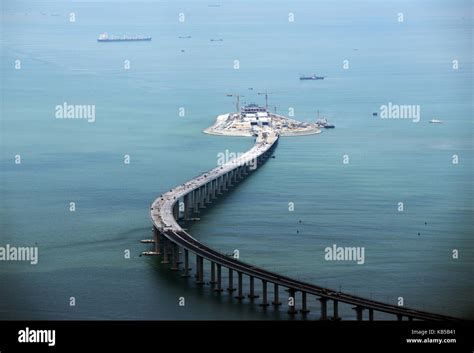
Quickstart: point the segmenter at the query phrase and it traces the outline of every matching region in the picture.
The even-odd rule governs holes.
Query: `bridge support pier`
[[[230,172],[229,171],[226,175],[226,186],[227,188],[231,188],[233,186],[232,183]]]
[[[183,216],[185,221],[189,220],[190,216],[190,208],[191,204],[190,199],[190,194],[186,194],[183,201],[184,203],[184,214]]]
[[[227,174],[225,174],[221,176],[221,193],[222,191],[226,191],[228,190],[227,187]]]
[[[262,304],[261,302],[260,306],[265,306],[263,307],[269,306],[269,304],[267,298],[267,282],[266,280],[262,280]]]
[[[369,311],[369,321],[373,321],[374,319],[374,310],[370,308]]]
[[[192,205],[193,211],[193,213],[198,214],[200,213],[199,208],[199,193],[198,189],[196,189],[192,191],[192,201],[193,207]]]
[[[197,255],[196,256],[196,284],[202,285],[203,283],[204,285],[203,274],[203,259],[201,256]]]
[[[337,321],[341,319],[338,315],[338,302],[337,300],[333,300],[333,315],[332,320]]]
[[[212,188],[212,197],[210,198],[214,199],[217,199],[216,192],[217,194],[217,179],[213,179],[211,182]]]
[[[178,271],[179,269],[179,248],[177,244],[173,243],[171,244],[172,250],[172,266],[170,269],[173,271]]]
[[[357,318],[358,321],[362,321],[363,319],[363,311],[365,308],[361,306],[357,306],[353,308],[356,312]]]
[[[327,320],[327,298],[323,297],[319,298],[319,299],[321,306],[321,315],[320,320]]]
[[[199,202],[200,208],[206,208],[206,184],[202,186],[198,189],[199,191]]]
[[[399,321],[403,321],[403,316],[401,314],[397,314],[397,320]]]
[[[228,277],[228,286],[227,290],[230,292],[235,291],[235,288],[233,284],[233,270],[229,268]]]
[[[165,237],[163,237],[163,257],[161,263],[164,264],[168,264],[169,262],[169,242],[167,238]]]
[[[211,279],[209,283],[211,284],[211,288],[215,289],[214,288],[215,283],[216,285],[216,277],[215,268],[216,266],[215,262],[211,261]]]
[[[302,309],[299,311],[304,315],[310,312],[307,307],[307,294],[306,292],[302,292]]]
[[[296,300],[295,295],[295,289],[291,288],[287,291],[289,291],[288,306],[288,314],[292,315],[296,314],[295,303]]]
[[[207,183],[206,182],[205,187],[206,193],[205,202],[209,204],[210,202],[211,204],[212,190],[212,181],[211,181]]]
[[[173,208],[173,215],[174,219],[178,221],[179,219],[179,198],[174,205]]]
[[[182,277],[187,277],[191,276],[189,274],[190,267],[189,269],[189,251],[186,249],[184,249],[184,274],[183,272]]]
[[[221,266],[220,264],[216,264],[217,270],[217,285],[214,289],[214,291],[218,292],[222,292],[223,291],[222,286],[222,279]]]
[[[274,299],[272,303],[272,305],[277,306],[281,305],[281,302],[279,300],[279,285],[275,283],[274,284]]]
[[[238,271],[238,292],[236,297],[234,297],[240,301],[244,298],[243,293],[242,287],[243,285],[243,276],[242,272]]]
[[[160,249],[160,234],[157,228],[155,227],[153,227],[153,231],[154,245],[154,250],[157,255],[159,255],[161,254]]]
[[[250,299],[254,299],[259,297],[259,295],[256,295],[254,289],[254,277],[252,276],[250,276],[250,292],[248,296]]]

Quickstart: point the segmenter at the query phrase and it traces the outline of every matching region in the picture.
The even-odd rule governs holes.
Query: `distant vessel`
[[[106,33],[102,33],[97,40],[99,42],[115,42],[136,41],[151,41],[152,37],[148,36],[121,36],[123,37],[110,36]]]
[[[180,36],[177,38],[183,39],[187,39],[191,38],[191,35],[186,35],[188,36]]]
[[[210,39],[211,42],[221,42],[224,40],[221,38],[219,39]]]
[[[326,77],[321,76],[317,76],[314,74],[311,76],[300,76],[300,80],[322,80]]]
[[[433,123],[440,124],[442,123],[442,121],[437,119],[433,119],[429,121],[429,123]]]

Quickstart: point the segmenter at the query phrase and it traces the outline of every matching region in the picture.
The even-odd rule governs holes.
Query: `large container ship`
[[[152,37],[148,36],[124,36],[120,37],[116,36],[110,36],[106,33],[102,33],[97,40],[99,42],[118,42],[139,41],[151,41]]]

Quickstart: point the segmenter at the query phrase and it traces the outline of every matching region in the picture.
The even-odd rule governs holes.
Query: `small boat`
[[[335,128],[335,126],[334,125],[329,123],[325,118],[320,118],[319,115],[319,110],[317,114],[318,118],[316,122],[316,125],[319,127],[329,129]]]
[[[224,40],[221,38],[217,39],[210,39],[211,42],[221,42]]]
[[[151,41],[152,38],[149,36],[121,36],[123,37],[110,36],[106,33],[101,33],[97,40],[99,42],[119,42],[140,41]]]
[[[310,76],[300,76],[300,80],[322,80],[326,77],[321,76],[317,76],[314,74]]]
[[[428,122],[434,124],[439,124],[444,123],[440,120],[436,119],[432,119]]]

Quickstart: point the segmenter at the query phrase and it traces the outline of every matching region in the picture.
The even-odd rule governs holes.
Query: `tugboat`
[[[318,113],[318,118],[316,122],[316,125],[319,127],[329,129],[335,128],[336,127],[332,124],[328,123],[328,121],[324,118],[320,118],[319,115],[319,110]]]
[[[102,33],[97,40],[99,42],[117,42],[138,41],[151,41],[152,37],[148,36],[121,36],[123,37],[110,36],[106,33]]]
[[[311,76],[300,76],[300,80],[322,80],[326,77],[321,76],[317,76],[314,74]]]

